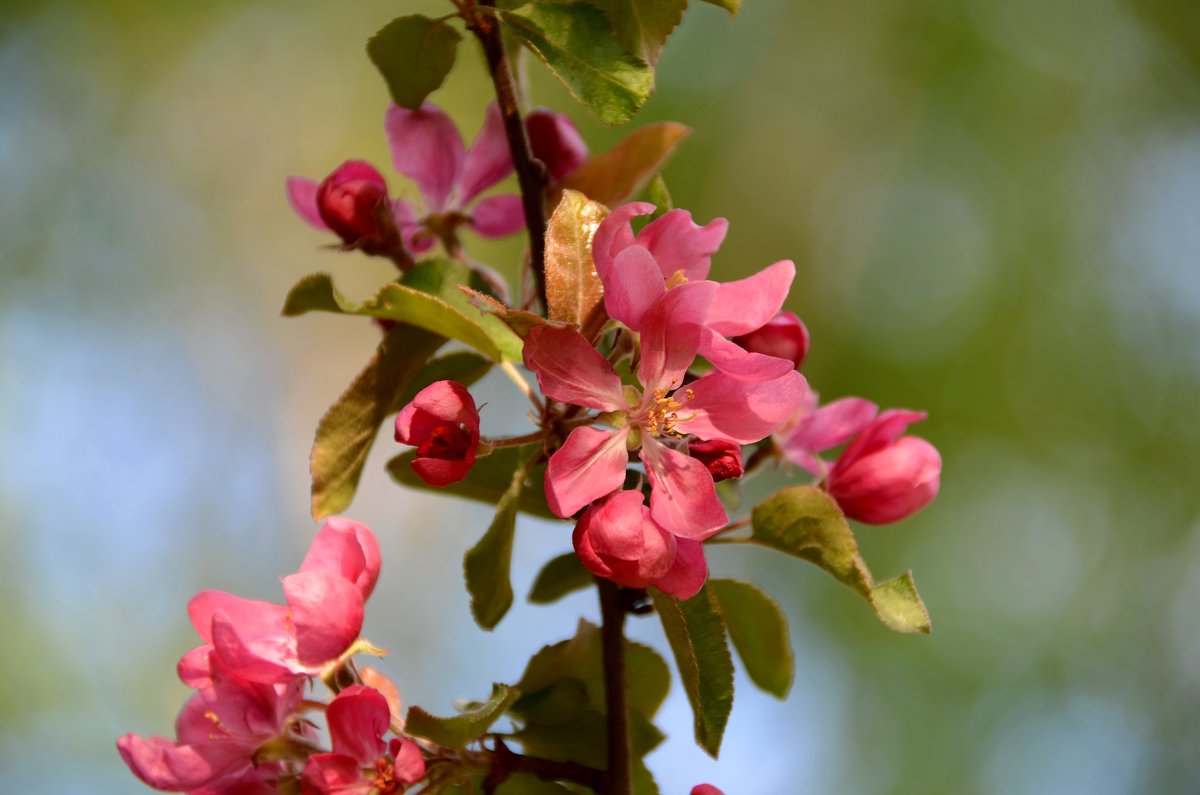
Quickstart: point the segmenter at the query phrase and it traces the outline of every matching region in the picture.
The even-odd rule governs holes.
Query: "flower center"
[[[669,395],[666,389],[661,388],[654,390],[653,397],[642,424],[645,430],[653,436],[668,436],[674,438],[682,438],[683,434],[677,431],[675,427],[678,422],[688,420],[691,415],[681,418],[678,413],[685,403],[693,399],[694,394],[691,388],[685,388],[683,401],[676,400],[679,390]]]
[[[471,436],[467,430],[459,425],[443,425],[434,428],[428,439],[418,447],[418,456],[446,460],[463,460],[472,444]]]
[[[402,785],[394,777],[394,767],[392,761],[385,755],[375,762],[375,775],[371,782],[372,791],[381,795],[390,795],[402,790]]]

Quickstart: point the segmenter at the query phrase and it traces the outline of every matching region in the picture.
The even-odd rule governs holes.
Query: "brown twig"
[[[573,762],[563,762],[518,754],[510,750],[501,739],[496,738],[495,747],[491,754],[491,767],[483,783],[484,792],[491,793],[511,774],[521,772],[530,774],[544,781],[567,781],[583,785],[597,792],[607,792],[608,776],[604,771]]]
[[[601,634],[607,714],[608,764],[609,782],[608,795],[632,795],[631,749],[627,700],[623,628],[626,615],[626,605],[619,586],[607,579],[597,578],[602,618]]]

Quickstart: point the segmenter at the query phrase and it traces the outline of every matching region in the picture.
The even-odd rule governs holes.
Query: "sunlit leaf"
[[[928,613],[915,588],[910,573],[876,585],[859,552],[857,542],[836,501],[822,490],[808,486],[797,486],[780,491],[756,507],[752,514],[752,539],[756,542],[815,563],[864,597],[887,626],[899,632],[928,634],[931,630]]]
[[[790,689],[794,675],[794,659],[785,615],[775,601],[755,585],[734,580],[712,579],[708,584],[718,602],[732,642],[751,680],[760,688],[780,698],[784,698]]]
[[[705,2],[723,9],[729,12],[732,16],[736,16],[740,10],[742,5],[742,0],[702,0]]]
[[[486,702],[476,705],[461,714],[450,717],[436,717],[419,707],[411,707],[406,715],[405,732],[447,746],[460,748],[481,737],[520,696],[519,690],[507,685],[495,683],[491,697]]]
[[[661,122],[643,126],[631,132],[607,152],[589,159],[585,164],[564,178],[562,188],[579,191],[594,201],[612,207],[633,197],[662,167],[680,141],[690,133],[689,127],[673,122]]]
[[[388,461],[387,470],[398,483],[413,488],[480,501],[494,506],[499,502],[511,484],[513,473],[541,448],[538,444],[501,448],[489,455],[479,458],[463,480],[444,486],[432,486],[420,478],[410,466],[417,454],[413,449]],[[543,484],[545,465],[541,464],[528,469],[525,487],[517,499],[517,508],[526,513],[548,519],[559,519],[549,509],[546,503]]]
[[[566,190],[549,220],[546,233],[546,286],[549,320],[579,325],[586,336],[599,329],[605,318],[602,301],[603,287],[594,265],[591,251],[592,239],[600,223],[608,214],[607,208],[575,191]]]
[[[383,76],[393,100],[399,105],[412,110],[418,109],[430,93],[439,88],[453,67],[461,35],[444,20],[433,20],[421,15],[411,15],[392,20],[369,39],[367,45],[368,56]]]
[[[569,552],[551,560],[541,569],[536,578],[528,596],[529,601],[538,604],[549,604],[571,593],[591,586],[594,582],[593,576],[582,564],[575,552]]]
[[[687,0],[586,0],[605,11],[611,22],[617,39],[626,50],[651,66],[656,64],[666,39],[680,22],[687,7]]]
[[[626,123],[646,100],[653,89],[653,72],[645,63],[627,53],[615,39],[610,22],[603,12],[586,4],[562,2],[538,2],[501,12],[503,22],[550,70],[577,100],[601,122],[612,125]]]

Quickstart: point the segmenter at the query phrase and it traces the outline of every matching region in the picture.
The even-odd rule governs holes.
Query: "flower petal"
[[[313,180],[301,177],[292,176],[286,180],[286,189],[289,202],[298,215],[316,229],[328,231],[329,227],[321,217],[317,204],[317,192],[320,184]]]
[[[471,211],[470,227],[485,238],[502,238],[525,229],[526,221],[521,197],[514,194],[501,194],[485,198],[478,202]]]
[[[926,440],[915,436],[904,436],[886,447],[857,459],[853,465],[841,468],[839,464],[829,478],[829,490],[848,517],[870,524],[888,524],[903,519],[929,504],[936,496],[940,487],[941,457],[936,448]]]
[[[457,128],[444,112],[430,103],[425,103],[420,110],[412,111],[392,104],[386,109],[385,128],[396,170],[416,182],[425,200],[427,213],[439,213],[447,209],[447,202],[461,170],[464,157],[464,147]]]
[[[654,212],[655,205],[643,202],[631,202],[615,208],[600,224],[593,237],[592,253],[596,271],[603,281],[615,255],[634,243],[634,237],[630,224],[630,219],[636,216],[647,215]]]
[[[562,447],[550,457],[545,478],[545,489],[548,506],[558,516],[566,518],[590,503],[620,488],[624,481],[628,458],[626,443],[629,431],[627,427],[614,431],[585,426],[573,429]]]
[[[362,770],[355,758],[335,753],[325,753],[311,755],[307,760],[301,778],[301,792],[305,795],[338,795],[360,791],[356,785],[362,785],[361,792],[369,792],[369,783],[363,780]]]
[[[224,769],[215,764],[191,745],[179,744],[161,737],[143,738],[130,732],[117,740],[117,747],[122,757],[132,772],[147,785],[159,790],[183,792],[199,787],[221,774]]]
[[[524,117],[533,155],[545,165],[553,182],[558,182],[581,166],[587,160],[588,148],[573,121],[567,115],[557,113],[545,108],[536,108]]]
[[[412,784],[424,777],[426,766],[420,747],[406,738],[394,738],[389,745],[389,751],[394,758],[393,773],[394,778],[404,784]]]
[[[535,373],[543,394],[556,400],[603,411],[614,411],[627,408],[620,378],[607,360],[576,330],[548,325],[540,325],[533,328],[526,338],[523,355],[526,367]]]
[[[286,607],[265,601],[246,599],[223,591],[206,590],[197,594],[189,601],[187,609],[192,625],[206,643],[213,643],[212,621],[215,614],[219,612],[224,613],[227,621],[238,627],[238,631],[252,637],[283,633],[285,629]]]
[[[824,475],[823,464],[815,469],[811,466],[814,454],[843,444],[869,424],[879,409],[874,403],[861,398],[849,397],[837,400],[811,411],[802,413],[780,442],[780,448],[789,459],[816,475]]]
[[[378,544],[372,531],[363,524],[341,517],[330,517],[322,526],[314,538],[298,572],[318,571],[341,576],[358,587],[364,601],[370,596],[379,575],[381,560]]]
[[[844,469],[850,466],[860,457],[886,446],[901,436],[910,424],[927,419],[928,413],[899,409],[890,409],[881,413],[851,441],[840,457],[834,469]]]
[[[667,531],[680,538],[702,540],[710,536],[728,523],[728,516],[717,496],[713,479],[705,466],[697,460],[663,445],[652,437],[643,437],[641,455],[651,484],[650,507],[652,518]]]
[[[679,537],[677,541],[675,560],[671,567],[663,576],[653,583],[654,588],[682,600],[691,599],[703,586],[708,576],[708,569],[701,542]]]
[[[464,209],[476,195],[503,179],[514,170],[503,121],[498,103],[494,101],[487,106],[482,127],[465,155],[457,187],[456,206]]]
[[[707,327],[701,338],[699,353],[711,362],[717,369],[726,374],[743,380],[761,381],[779,378],[795,368],[791,360],[748,351]]]
[[[639,331],[642,327],[645,315],[653,305],[667,290],[657,262],[647,249],[637,245],[631,245],[618,253],[602,279],[604,287],[604,303],[609,316],[621,322],[634,331]]]
[[[356,640],[361,630],[364,612],[362,594],[354,584],[340,577],[318,572],[301,572],[283,578],[283,588],[295,629],[297,659],[302,664],[308,666],[320,666],[337,658]]]
[[[796,413],[806,391],[806,381],[798,372],[791,370],[782,377],[768,381],[756,382],[743,380],[718,372],[708,374],[689,385],[693,396],[684,406],[687,416],[677,422],[676,427],[681,432],[695,435],[702,439],[723,438],[743,444],[753,443],[765,438]]]
[[[326,714],[333,753],[348,755],[357,760],[362,767],[370,767],[384,752],[387,746],[382,737],[389,731],[390,711],[386,698],[376,690],[360,685],[351,685],[340,692],[327,706]]]
[[[668,279],[679,271],[689,280],[707,279],[711,264],[711,256],[720,248],[728,229],[728,220],[719,217],[702,227],[694,224],[690,212],[680,209],[674,209],[648,224],[636,237],[636,243],[649,249],[660,266],[663,277]]]
[[[737,336],[757,330],[769,322],[779,311],[788,294],[795,275],[795,264],[789,260],[782,260],[745,279],[720,284],[709,311],[706,325],[723,336]]]
[[[716,282],[698,281],[688,283],[668,290],[644,315],[641,333],[641,358],[638,365],[637,376],[649,395],[657,389],[669,389],[677,385],[697,354],[703,332],[703,321],[716,288]]]

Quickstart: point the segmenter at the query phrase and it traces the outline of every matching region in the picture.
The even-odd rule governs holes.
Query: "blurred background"
[[[743,676],[720,762],[693,748],[689,710],[677,685],[661,718],[670,740],[648,760],[668,795],[707,780],[734,794],[1200,793],[1200,38],[1200,7],[1189,0],[860,0],[850,3],[747,0],[739,19],[697,1],[664,51],[656,93],[634,123],[673,118],[695,128],[664,174],[678,205],[732,222],[714,274],[732,279],[787,257],[800,269],[790,302],[814,335],[806,375],[826,399],[852,394],[931,413],[918,430],[945,453],[942,497],[928,510],[896,526],[858,529],[864,556],[880,578],[911,568],[934,619],[931,638],[891,635],[858,597],[812,565],[754,550],[722,547],[710,556],[718,576],[753,576],[786,607],[797,655],[797,683],[784,703],[756,691]],[[316,526],[308,515],[307,451],[317,419],[371,354],[378,332],[364,321],[322,315],[286,320],[277,315],[287,288],[307,272],[332,270],[345,293],[363,297],[391,275],[386,264],[321,248],[331,241],[296,219],[283,197],[288,174],[321,177],[347,157],[367,158],[392,175],[381,125],[387,93],[362,51],[367,36],[396,14],[449,10],[434,2],[5,2],[0,13],[0,437],[0,792],[141,792],[113,748],[120,733],[168,734],[187,690],[174,679],[175,660],[195,643],[183,606],[207,586],[278,600],[278,577],[295,569]],[[598,615],[590,592],[548,608],[519,603],[493,634],[470,622],[459,560],[489,521],[486,508],[397,489],[381,469],[397,447],[383,432],[350,515],[375,527],[384,546],[385,574],[368,610],[367,636],[393,652],[383,665],[409,702],[446,714],[454,698],[484,696],[493,680],[516,681],[531,652],[572,634],[578,615]],[[488,95],[480,61],[468,45],[439,100],[473,137]],[[513,583],[522,595],[543,561],[569,548],[567,526],[521,520]],[[573,113],[594,151],[604,151],[625,131],[600,128],[535,64],[535,101]],[[485,430],[522,430],[512,389],[492,376],[477,390],[492,404]],[[518,240],[470,250],[513,275]],[[634,621],[633,635],[665,649],[655,621]]]

